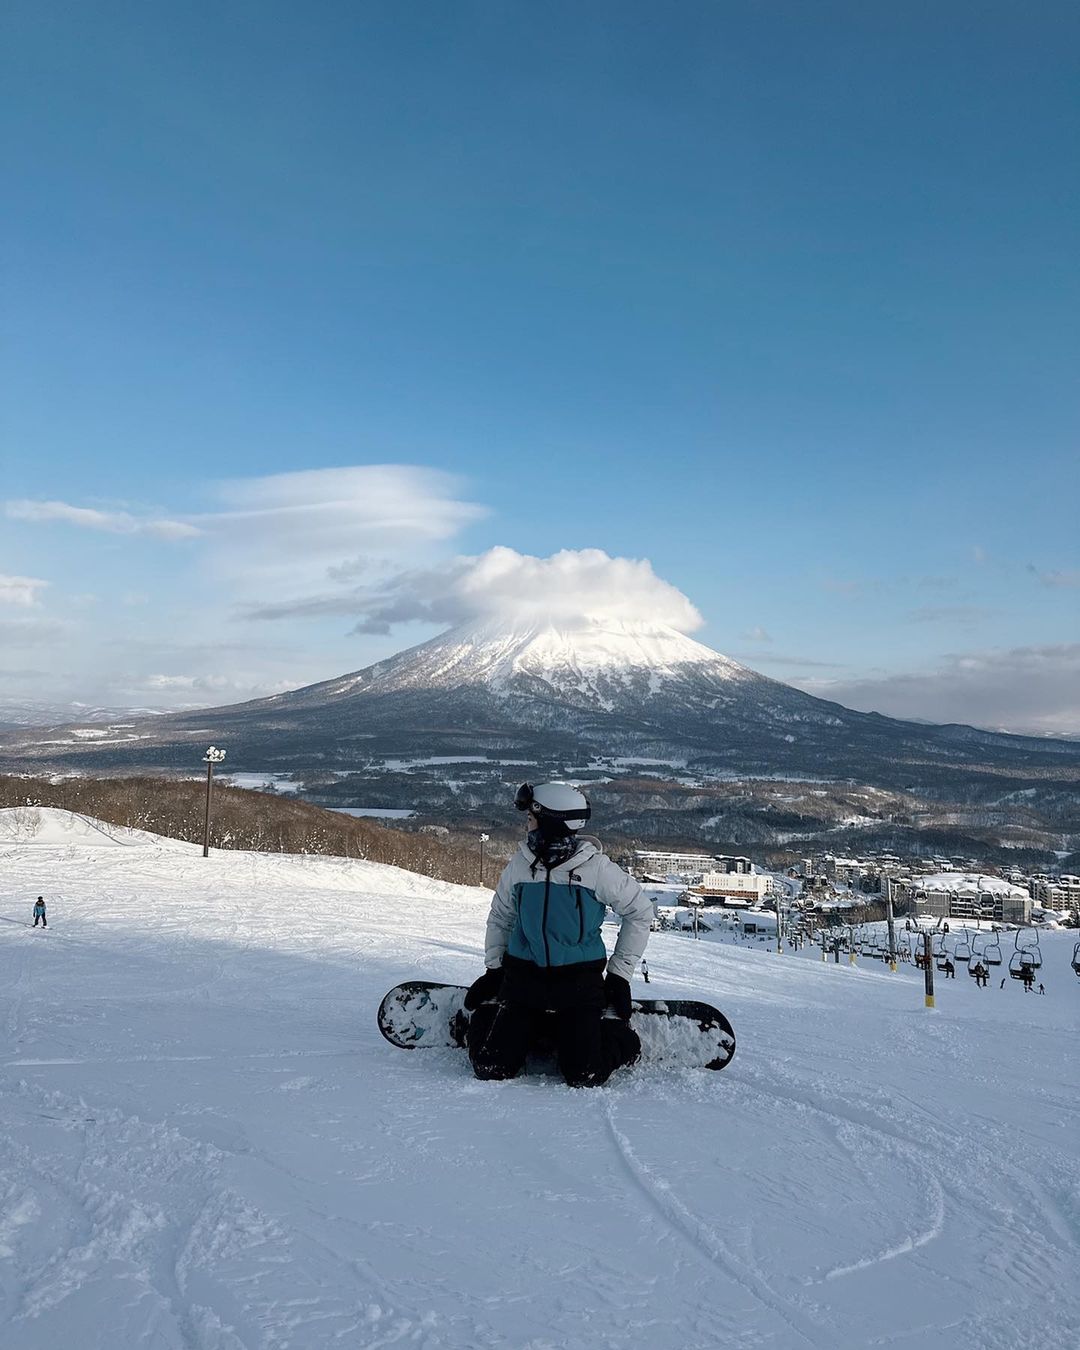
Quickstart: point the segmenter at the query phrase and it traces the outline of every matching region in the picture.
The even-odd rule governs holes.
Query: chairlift
[[[1078,977],[1080,977],[1080,942],[1077,942],[1074,947],[1071,963],[1072,968]]]
[[[954,961],[966,964],[972,960],[972,951],[971,944],[966,937],[961,936],[956,943],[954,948],[953,955]]]
[[[935,959],[945,959],[948,955],[948,951],[946,945],[944,934],[936,931],[932,934],[931,950]]]
[[[987,944],[981,955],[981,959],[990,967],[999,966],[1003,963],[1003,956],[999,940],[995,937],[992,941]]]
[[[1017,929],[1014,942],[1015,949],[1009,961],[1009,973],[1012,978],[1023,980],[1033,978],[1035,973],[1043,964],[1039,945],[1038,930],[1032,929],[1027,931],[1021,944],[1021,930]]]
[[[1030,957],[1030,962],[1037,970],[1042,964],[1042,959],[1038,928],[1031,928],[1026,930],[1017,930],[1014,942],[1018,950]],[[1021,935],[1023,935],[1023,942],[1021,942]]]

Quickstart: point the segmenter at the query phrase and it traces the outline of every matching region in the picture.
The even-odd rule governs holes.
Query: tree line
[[[479,835],[462,831],[390,829],[365,818],[355,818],[277,794],[214,785],[210,840],[212,848],[351,857],[396,866],[445,881],[473,885],[480,883]],[[73,777],[61,779],[0,775],[0,807],[36,806],[58,808],[120,826],[196,843],[203,841],[205,801],[204,781],[138,776],[114,778]],[[507,845],[492,838],[486,846],[484,882],[492,885],[509,850]]]

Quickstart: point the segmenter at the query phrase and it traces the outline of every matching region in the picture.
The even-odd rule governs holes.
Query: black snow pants
[[[603,1016],[603,1008],[590,1005],[569,1007],[556,1011],[541,1011],[517,1002],[485,1003],[472,1014],[467,1033],[467,1046],[475,1075],[482,1080],[512,1079],[524,1069],[528,1052],[549,1045],[554,1049],[560,1071],[570,1087],[599,1086],[618,1068],[634,1061],[640,1053],[640,1041],[636,1033],[622,1020]]]

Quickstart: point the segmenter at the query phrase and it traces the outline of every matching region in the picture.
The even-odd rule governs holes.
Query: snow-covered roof
[[[1019,898],[1028,898],[1027,891],[1000,878],[976,873],[949,872],[924,875],[917,878],[915,885],[920,889],[931,891],[959,891],[984,892]]]

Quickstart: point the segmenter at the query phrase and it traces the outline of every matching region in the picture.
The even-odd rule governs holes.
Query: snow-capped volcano
[[[609,709],[624,696],[649,698],[666,685],[683,681],[688,677],[722,682],[760,680],[761,676],[666,625],[609,618],[557,623],[538,619],[512,625],[492,620],[462,626],[369,668],[313,687],[324,698],[339,698],[363,691],[369,694],[428,688],[445,690],[483,686],[500,695],[540,693],[543,689]]]

